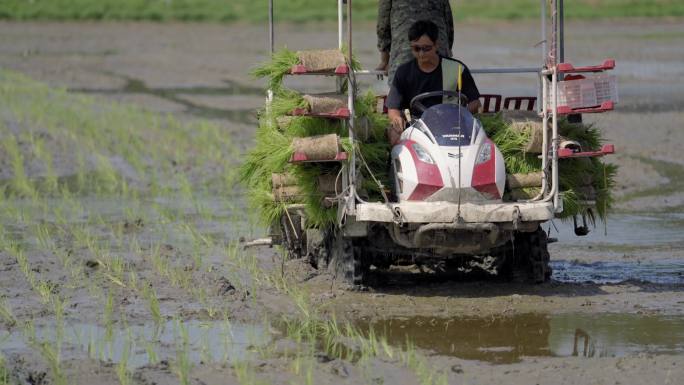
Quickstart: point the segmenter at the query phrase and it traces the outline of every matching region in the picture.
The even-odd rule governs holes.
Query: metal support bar
[[[561,63],[565,62],[564,57],[564,0],[558,0],[558,37],[559,41],[558,45],[559,49],[558,54],[558,62]],[[561,76],[561,80],[562,80],[562,73]]]
[[[343,44],[343,4],[344,0],[338,0],[338,49],[342,50]]]
[[[355,145],[354,128],[355,110],[354,106],[356,87],[356,81],[354,69],[352,67],[352,0],[346,0],[347,6],[347,41],[349,73],[347,80],[348,104],[348,108],[350,112],[350,116],[347,121],[349,136],[352,146],[350,159],[349,176],[349,193],[347,197],[347,202],[346,212],[350,215],[355,215],[356,211],[356,159],[357,161]]]
[[[274,52],[274,15],[273,0],[269,0],[269,48],[272,55]]]
[[[558,149],[559,145],[558,132],[558,116],[557,112],[558,104],[558,96],[557,92],[558,88],[558,76],[554,66],[554,72],[552,75],[552,136],[551,140],[552,158],[552,184],[551,195],[553,198],[554,209],[558,211],[559,205],[559,184],[558,161]]]
[[[545,63],[546,56],[547,52],[547,39],[546,12],[547,14],[546,4],[547,0],[540,0],[540,4],[541,30],[541,63]],[[547,108],[544,104],[546,100],[543,96],[545,90],[541,89],[546,87],[546,84],[541,77],[537,79],[539,88],[538,93],[539,98],[540,96],[541,103],[538,104],[538,112],[544,111]]]
[[[504,67],[500,68],[478,68],[470,69],[471,74],[507,74],[526,73],[539,74],[542,70],[542,68],[534,67]],[[355,72],[356,75],[367,76],[371,76],[386,75],[385,71],[371,70],[360,70]]]
[[[540,104],[542,109],[542,125],[543,129],[542,136],[542,187],[539,198],[541,198],[546,191],[548,183],[547,165],[548,163],[548,135],[549,129],[548,122],[549,124],[547,103],[548,97],[548,81],[546,76],[541,75],[540,79],[542,83],[542,92],[543,96]]]
[[[547,27],[546,23],[547,19],[546,12],[547,14],[546,4],[547,0],[540,0],[541,4],[541,39],[542,59],[542,63],[544,63],[546,59],[547,51]]]
[[[541,72],[541,68],[531,67],[504,67],[500,68],[484,68],[470,69],[471,74],[503,74],[526,73],[533,73],[537,74]]]

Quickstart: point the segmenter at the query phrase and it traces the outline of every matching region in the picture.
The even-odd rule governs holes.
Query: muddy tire
[[[534,283],[541,283],[549,281],[551,277],[552,270],[549,264],[550,260],[550,256],[548,251],[547,234],[539,227],[534,233],[528,233],[527,240],[529,249],[528,264],[529,262],[528,273],[528,280]]]
[[[323,270],[327,269],[329,263],[330,257],[328,250],[328,246],[326,241],[328,236],[326,231],[317,229],[306,229],[306,256],[311,266],[319,270]]]
[[[280,245],[284,247],[287,253],[287,259],[297,259],[302,257],[305,251],[306,242],[306,235],[301,226],[301,216],[294,214],[290,214],[289,216],[283,215],[276,221],[272,223],[269,229],[269,234],[272,239],[273,244]]]
[[[351,239],[342,237],[339,233],[331,235],[331,240],[329,250],[330,259],[328,264],[328,268],[330,272],[336,279],[341,281],[346,284],[354,286],[362,285],[368,268],[362,264],[361,257],[361,252],[359,247],[355,247]]]
[[[518,282],[541,283],[549,281],[551,277],[552,270],[549,264],[550,258],[548,251],[547,236],[545,232],[540,227],[532,232],[516,232],[514,235],[514,240],[509,242],[497,253],[501,263],[498,269],[501,277]]]

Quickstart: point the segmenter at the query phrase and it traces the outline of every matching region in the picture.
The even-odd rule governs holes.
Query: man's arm
[[[448,42],[448,46],[446,51],[451,52],[453,48],[454,38],[454,27],[453,16],[449,1],[445,0],[445,16],[444,14],[447,31]]]
[[[377,47],[381,54],[381,58],[380,63],[376,69],[386,71],[389,63],[389,55],[391,47],[391,21],[390,17],[392,2],[392,0],[379,0],[378,7],[378,18],[376,30],[377,34]]]
[[[397,71],[390,87],[386,102],[386,105],[388,109],[388,117],[390,121],[388,136],[391,145],[394,145],[399,142],[399,139],[406,125],[404,117],[401,110],[404,98],[403,93],[403,82],[404,76],[403,65]]]
[[[395,145],[399,142],[401,134],[405,127],[405,122],[400,110],[391,107],[388,111],[388,117],[390,121],[390,125],[388,134],[388,138],[391,145]]]
[[[469,102],[467,108],[472,113],[478,113],[481,106],[481,102],[479,100],[480,94],[474,79],[467,66],[464,65],[464,69],[462,74],[463,92],[468,98]]]

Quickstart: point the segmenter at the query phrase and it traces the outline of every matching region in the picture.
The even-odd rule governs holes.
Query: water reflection
[[[523,357],[558,356],[598,357],[631,355],[643,352],[662,354],[684,354],[684,316],[649,316],[622,314],[587,315],[579,314],[551,315],[530,313],[508,317],[472,317],[445,319],[426,317],[372,321],[358,321],[357,326],[366,331],[372,326],[377,334],[385,335],[389,343],[395,346],[405,346],[407,340],[412,341],[416,347],[432,351],[436,354],[502,364],[520,361]]]

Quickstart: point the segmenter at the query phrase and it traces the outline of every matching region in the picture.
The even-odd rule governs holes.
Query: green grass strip
[[[268,20],[268,0],[99,0],[3,0],[0,4],[0,18],[15,20],[141,20],[164,21],[202,21],[225,22],[244,21],[261,23]],[[567,18],[581,18],[585,19],[631,17],[684,17],[684,3],[678,0],[574,0],[565,2],[565,13]],[[462,0],[451,0],[452,10],[456,21],[474,19],[502,20],[533,19],[539,17],[539,0],[483,0],[475,2]],[[306,22],[333,21],[337,19],[336,1],[304,0],[274,0],[274,13],[277,21],[301,23]],[[377,0],[352,0],[355,21],[375,21],[377,17]]]

